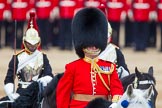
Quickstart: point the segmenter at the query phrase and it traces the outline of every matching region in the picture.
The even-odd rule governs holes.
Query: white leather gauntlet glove
[[[10,100],[14,102],[20,95],[19,94],[14,92],[14,84],[12,83],[7,83],[4,87],[4,89],[6,93]]]
[[[47,84],[52,80],[52,77],[50,76],[45,76],[40,78],[36,81],[38,82],[41,82],[42,83],[44,87],[48,85]]]
[[[116,108],[117,107],[117,103],[113,103],[108,107],[111,108]]]

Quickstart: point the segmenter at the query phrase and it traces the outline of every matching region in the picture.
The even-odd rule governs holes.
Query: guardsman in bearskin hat
[[[98,59],[98,55],[104,50],[107,44],[107,29],[108,31],[107,21],[106,17],[103,12],[96,8],[88,7],[90,8],[86,8],[82,9],[76,13],[72,22],[72,32],[74,44],[75,49],[76,53],[80,58],[66,65],[66,69],[64,74],[60,80],[56,89],[56,100],[57,108],[83,108],[92,100],[100,97],[106,99],[110,98],[112,95],[112,101],[117,102],[120,98],[123,93],[123,88],[118,76],[116,69],[116,65],[110,62],[101,60],[102,59]]]
[[[9,63],[7,74],[4,81],[4,88],[7,95],[10,100],[14,102],[20,96],[20,91],[21,93],[34,81],[39,81],[43,83],[43,86],[46,86],[48,82],[52,79],[53,76],[51,67],[49,63],[49,61],[46,54],[42,53],[38,48],[41,42],[38,31],[35,27],[36,27],[36,23],[34,19],[35,15],[34,11],[30,13],[29,27],[26,31],[24,36],[23,37],[23,41],[24,49],[18,53],[14,55]],[[16,75],[18,79],[18,87],[17,91],[13,91],[15,86],[14,82]]]
[[[60,16],[59,35],[59,48],[62,50],[71,50],[73,49],[72,40],[71,25],[71,24],[74,14],[76,7],[76,1],[74,0],[60,0],[59,3]]]
[[[107,10],[108,12],[107,16],[108,20],[111,25],[113,29],[114,34],[113,32],[112,36],[113,34],[112,38],[112,42],[116,45],[119,46],[120,29],[121,21],[123,21],[125,20],[125,9],[126,3],[125,5],[125,0],[107,0]]]
[[[12,30],[8,28],[11,27],[11,22],[10,24],[11,20],[11,10],[10,9],[11,1],[7,0],[0,0],[0,48],[4,46],[2,42],[3,41],[2,38],[3,40],[2,36],[2,32],[1,34],[3,26],[5,30],[5,46],[9,45],[10,44],[11,36],[8,31],[12,31]]]
[[[133,16],[134,22],[133,24],[134,44],[135,45],[134,48],[135,51],[146,51],[149,37],[148,38],[149,34],[149,24],[151,17],[154,12],[152,11],[154,10],[156,6],[152,4],[155,4],[155,1],[153,0],[133,0],[132,5],[133,6],[132,9]]]

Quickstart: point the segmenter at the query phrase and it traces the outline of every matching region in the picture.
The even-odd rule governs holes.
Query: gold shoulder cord
[[[87,57],[85,57],[84,60],[89,63],[91,63],[91,71],[94,70],[94,72],[98,73],[99,76],[102,82],[109,92],[110,90],[110,89],[104,80],[101,74],[102,73],[103,74],[107,74],[108,75],[108,79],[109,85],[110,87],[110,73],[111,75],[114,70],[114,66],[112,63],[111,66],[110,71],[104,71],[100,68],[96,62],[98,61],[98,58],[92,59],[91,59]]]

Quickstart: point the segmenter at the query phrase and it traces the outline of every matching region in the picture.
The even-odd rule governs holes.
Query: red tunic
[[[92,79],[93,75],[91,73],[91,64],[87,62],[83,59],[80,59],[66,65],[66,69],[64,74],[62,78],[60,80],[58,84],[56,92],[56,96],[57,108],[83,108],[87,105],[88,101],[80,101],[72,99],[72,100],[70,99],[71,95],[71,92],[75,93],[73,94],[78,94],[97,95],[103,95],[108,96],[110,93],[106,87],[103,84],[97,73],[96,74],[96,78],[95,83]],[[118,77],[116,70],[114,70],[110,76],[110,85],[109,87],[111,91],[111,94],[112,96],[117,95],[122,95],[123,93],[123,88],[121,83]],[[97,65],[103,70],[107,70],[108,72],[112,64],[111,62],[107,62],[102,60],[98,60]],[[107,85],[109,85],[108,76],[107,74],[101,74],[103,78]],[[114,69],[116,69],[116,67],[113,63]],[[92,73],[94,73],[93,71]]]
[[[84,4],[86,8],[87,7],[97,7],[97,9],[100,5],[100,1],[98,0],[85,0]]]
[[[15,20],[23,21],[26,20],[26,15],[29,8],[28,5],[29,7],[28,3],[28,0],[13,0],[13,2],[11,6],[12,8],[12,19]]]
[[[72,0],[60,0],[59,4],[60,10],[60,17],[63,18],[68,19],[72,19],[73,18],[76,7],[76,1]]]
[[[148,21],[149,19],[149,15],[150,11],[154,10],[152,9],[153,7],[152,3],[155,1],[151,0],[134,0],[133,5],[134,11],[133,9],[134,16],[134,20],[137,21]]]
[[[6,10],[7,1],[5,0],[0,0],[0,20],[4,20],[4,19],[3,15],[5,10]]]
[[[36,0],[36,5],[35,9],[36,7],[37,17],[40,19],[48,19],[50,15],[50,12],[52,8],[51,5],[52,7],[52,1],[50,0]]]
[[[121,19],[121,15],[124,10],[125,12],[125,6],[126,6],[125,2],[126,4],[125,0],[108,0],[107,4],[107,8],[108,14],[107,13],[108,17],[107,15],[109,21],[120,21]]]
[[[158,15],[158,21],[161,22],[162,22],[162,0],[159,0],[157,7],[158,8],[157,11],[157,15],[158,13],[157,17]]]

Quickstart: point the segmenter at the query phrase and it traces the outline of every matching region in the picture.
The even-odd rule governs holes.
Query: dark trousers
[[[134,38],[135,46],[135,50],[140,51],[145,51],[147,47],[148,38],[149,32],[149,23],[147,22],[134,22],[133,27]]]
[[[3,23],[3,21],[0,21],[0,49],[2,46],[2,42],[1,44],[2,38],[2,34],[1,34]]]
[[[120,26],[120,22],[109,21],[109,22],[111,26],[113,31],[112,34],[112,43],[118,46],[119,46],[119,38]]]
[[[72,19],[60,19],[59,35],[59,45],[60,49],[64,49],[71,50],[72,48],[72,40],[71,25]]]
[[[14,46],[15,43],[14,42],[16,38],[16,47],[17,49],[21,49],[22,45],[22,40],[24,33],[24,27],[25,21],[18,21],[14,22],[13,20],[12,24],[12,28],[13,26],[14,30],[12,38],[12,48],[14,48],[15,44]],[[15,23],[16,25],[16,30],[15,27]],[[15,37],[15,33],[16,31],[16,35]]]
[[[150,23],[149,21],[149,32],[148,43],[148,47],[156,47],[156,37],[157,33],[156,30],[157,26],[156,28],[157,23],[155,21],[151,21]]]
[[[10,48],[13,44],[14,42],[13,38],[14,40],[13,36],[14,38],[14,32],[15,28],[14,30],[15,27],[13,27],[13,23],[14,22],[5,20],[4,22],[5,34],[5,46],[10,46]],[[18,24],[17,26],[19,26]]]
[[[159,23],[160,30],[161,32],[160,31],[161,35],[160,38],[161,36],[160,46],[160,50],[162,53],[162,22]]]
[[[50,34],[50,41],[52,44],[52,46],[58,46],[59,42],[58,43],[59,37],[59,19],[55,19],[54,21],[50,22],[50,32],[49,30]]]
[[[39,34],[41,38],[41,47],[44,49],[48,49],[49,40],[50,34],[49,35],[50,31],[49,33],[50,28],[49,30],[50,24],[48,19],[38,19],[37,22],[38,22]]]
[[[127,16],[125,23],[125,47],[131,47],[133,44],[133,40],[132,27],[133,22],[131,21],[130,20]]]

